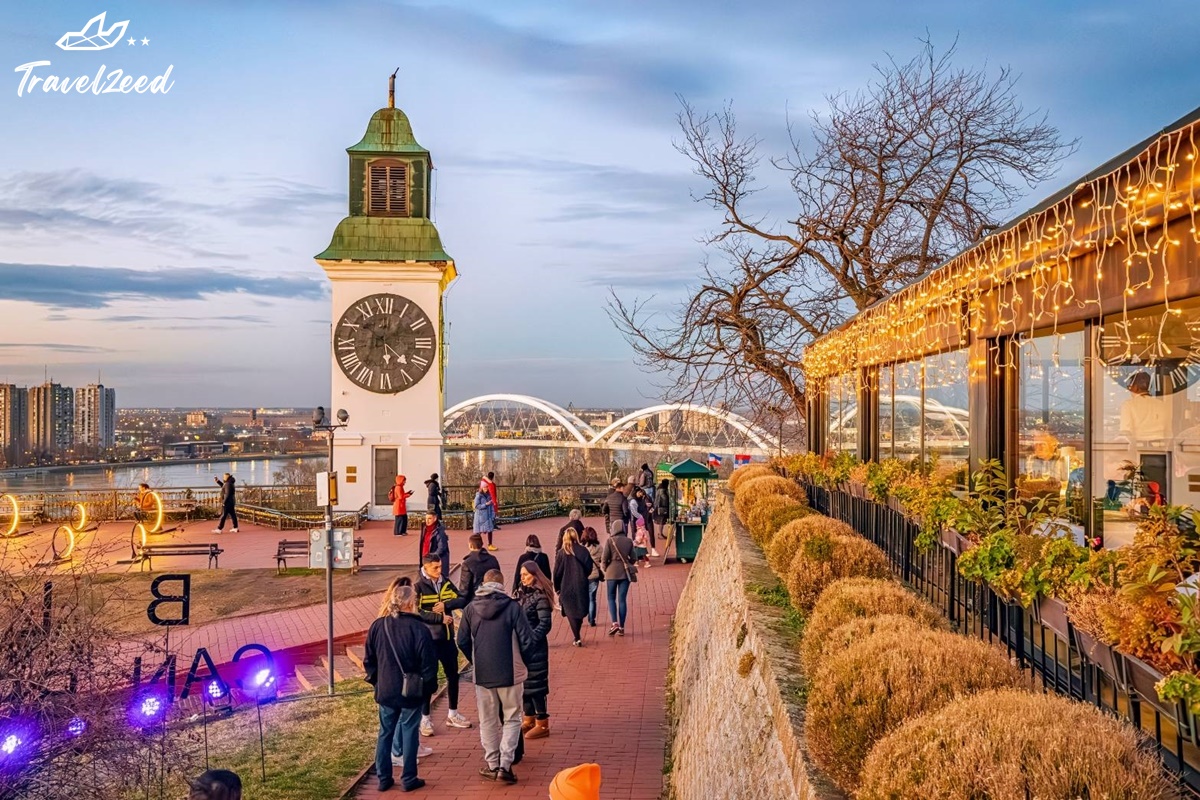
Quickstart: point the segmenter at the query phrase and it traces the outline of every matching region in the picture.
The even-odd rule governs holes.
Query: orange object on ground
[[[551,782],[550,789],[550,800],[600,800],[601,770],[598,764],[588,763],[566,769],[558,773]]]

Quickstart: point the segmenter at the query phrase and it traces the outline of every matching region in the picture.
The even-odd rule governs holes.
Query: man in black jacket
[[[500,570],[500,565],[495,556],[485,550],[482,536],[478,534],[473,534],[468,538],[469,552],[463,559],[459,578],[463,581],[462,595],[468,603],[474,599],[476,591],[483,581],[484,575],[490,570]]]
[[[437,662],[431,633],[417,613],[417,596],[413,587],[399,585],[398,579],[389,587],[384,615],[374,621],[368,630],[363,664],[367,682],[374,687],[374,696],[380,712],[380,728],[377,741],[376,764],[379,791],[385,791],[394,785],[391,752],[397,726],[401,729],[404,763],[401,779],[404,791],[415,791],[426,784],[417,775],[417,757],[422,701],[436,690]],[[420,694],[414,696],[404,693],[405,674],[419,675],[422,683]]]
[[[441,561],[438,555],[431,553],[424,557],[424,562],[418,579],[414,586],[418,596],[419,609],[423,612],[442,615],[442,621],[436,624],[427,622],[434,644],[437,659],[446,678],[448,705],[447,725],[456,728],[470,728],[471,724],[458,710],[459,688],[458,652],[454,640],[454,624],[445,620],[452,620],[452,612],[466,606],[468,600],[460,594],[456,586],[443,574]],[[423,736],[434,736],[434,731],[431,718],[431,702],[428,697],[423,706],[420,731]]]
[[[503,572],[490,569],[476,593],[476,597],[465,609],[457,639],[459,647],[473,666],[481,739],[486,763],[479,773],[486,780],[514,784],[518,780],[511,770],[521,733],[523,684],[527,674],[525,660],[536,653],[537,640],[520,606],[505,593]]]
[[[631,518],[628,504],[629,494],[632,489],[632,485],[621,483],[614,483],[613,489],[604,502],[603,507],[606,531],[610,529],[612,522],[618,520],[625,524],[626,529]]]

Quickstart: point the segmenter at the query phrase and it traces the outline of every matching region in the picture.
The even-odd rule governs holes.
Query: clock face
[[[417,303],[399,295],[382,293],[367,296],[355,302],[343,313],[334,330],[334,355],[343,373],[358,386],[376,393],[394,394],[412,387],[422,379],[436,359],[436,336],[434,324]]]

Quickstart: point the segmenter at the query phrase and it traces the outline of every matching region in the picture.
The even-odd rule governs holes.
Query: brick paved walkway
[[[520,782],[513,787],[483,781],[475,774],[483,762],[478,730],[447,729],[445,697],[434,707],[435,737],[421,739],[436,751],[421,762],[420,775],[428,784],[415,797],[474,799],[481,798],[545,800],[552,777],[561,769],[584,762],[598,762],[602,769],[602,795],[605,800],[657,800],[661,794],[665,739],[665,689],[671,620],[689,568],[681,564],[659,565],[641,571],[638,583],[631,588],[626,638],[607,637],[607,604],[602,604],[596,628],[584,627],[584,648],[573,648],[567,621],[556,614],[550,638],[550,691],[551,737],[527,743],[525,758],[514,770]],[[562,519],[521,524],[520,533],[535,532],[549,549]],[[385,793],[376,792],[373,773],[364,779],[354,797],[361,799],[401,796],[397,787]],[[473,685],[464,681],[459,710],[473,722],[477,722]],[[522,547],[507,546],[497,553],[508,578]],[[600,528],[600,520],[586,521]],[[518,527],[502,529],[507,535]]]

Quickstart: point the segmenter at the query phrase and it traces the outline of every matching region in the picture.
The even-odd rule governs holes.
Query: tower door
[[[374,505],[390,505],[387,494],[394,483],[399,470],[399,453],[398,448],[390,447],[376,447],[374,451],[374,471],[373,475],[374,497]]]

